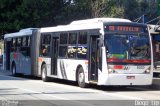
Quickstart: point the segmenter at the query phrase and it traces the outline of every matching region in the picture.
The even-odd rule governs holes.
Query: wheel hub
[[[42,71],[42,78],[44,79],[46,77],[44,68]]]
[[[79,81],[82,82],[83,82],[84,78],[84,74],[82,73],[80,73],[79,76]]]

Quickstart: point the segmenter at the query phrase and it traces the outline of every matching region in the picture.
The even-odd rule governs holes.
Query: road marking
[[[32,90],[21,88],[19,88],[19,89],[30,92],[40,94],[49,96],[53,97],[57,99],[64,100],[70,100],[65,98],[64,98],[51,95],[43,93],[44,92],[39,92]]]
[[[136,100],[134,99],[142,100],[142,98],[129,96],[124,95],[120,94],[116,94],[118,93],[114,94],[106,91],[103,91],[95,89],[89,88],[90,89],[86,88],[82,88],[74,86],[64,85],[65,84],[61,85],[63,84],[59,84],[52,82],[55,84],[54,85],[53,85],[49,82],[50,83],[43,82],[39,82],[38,80],[38,83],[44,83],[51,86],[54,86],[55,87],[56,86],[55,83],[56,84],[59,86],[63,86],[61,87],[68,89],[72,89],[69,87],[74,87],[75,89],[82,90],[88,92],[99,93],[107,95],[107,96],[120,97],[122,98],[122,96],[125,100],[125,98],[129,99],[133,99]],[[106,100],[105,98],[104,100]]]
[[[25,91],[26,91],[40,94],[52,97],[57,99],[64,100],[70,100],[69,103],[70,102],[73,102],[75,106],[75,102],[76,104],[79,103],[84,106],[96,106],[88,103],[86,103],[82,102],[73,100],[71,101],[71,100],[72,99],[68,99],[60,97],[47,94],[43,93],[44,92],[39,92],[27,89],[22,88],[18,88]],[[39,99],[40,99],[40,98],[39,97]],[[41,98],[41,100],[42,100],[42,99]],[[49,101],[49,100],[48,99],[48,101]],[[79,106],[79,105],[78,104],[78,106]]]
[[[102,91],[95,89],[90,88],[92,89],[88,88],[90,89],[87,88],[81,88],[74,86],[73,86],[62,84],[51,82],[44,82],[37,80],[33,80],[25,78],[20,78],[9,76],[0,75],[1,76],[7,77],[10,78],[15,78],[12,80],[17,79],[22,80],[27,79],[27,81],[38,83],[44,84],[48,84],[46,85],[57,87],[57,85],[63,87],[61,88],[69,89],[70,91],[71,87],[76,89],[79,90],[83,90],[85,92],[90,92],[88,91],[95,93],[100,93],[104,95],[116,97],[119,97],[125,99],[132,99],[130,100],[135,99],[133,100],[137,99],[135,100],[139,99],[137,100],[142,100],[142,98],[129,96],[120,94],[107,92],[106,91]],[[51,95],[48,95],[54,97],[55,98],[65,100],[70,100],[65,98],[64,98]],[[22,89],[28,91],[30,91],[36,93],[40,93],[42,92],[38,92],[26,89]],[[77,100],[79,99],[74,99]],[[47,95],[46,93],[45,95]]]
[[[102,94],[107,95],[118,97],[122,98],[120,97],[127,98],[128,101],[128,99],[133,100],[145,100],[143,98],[135,97],[125,95],[119,94],[115,93],[117,94],[109,93],[109,92],[106,94],[105,92],[103,93]],[[103,92],[103,91],[102,90],[102,92]]]

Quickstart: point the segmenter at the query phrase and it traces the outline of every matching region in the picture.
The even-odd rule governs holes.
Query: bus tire
[[[12,76],[16,76],[17,72],[16,74],[16,65],[14,63],[12,66]]]
[[[41,70],[41,77],[44,82],[48,82],[49,80],[49,78],[47,76],[47,69],[46,64],[43,64]]]
[[[85,88],[89,85],[85,83],[85,76],[84,71],[82,67],[80,67],[78,71],[77,77],[78,85],[78,86],[82,88]]]

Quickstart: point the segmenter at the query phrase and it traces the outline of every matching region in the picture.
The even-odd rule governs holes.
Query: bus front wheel
[[[49,80],[49,78],[47,76],[47,69],[46,64],[43,64],[42,67],[41,72],[42,70],[41,77],[44,82],[50,81]]]
[[[87,87],[87,84],[85,82],[85,75],[82,67],[80,67],[78,71],[78,77],[77,75],[78,79],[78,83],[79,87],[83,88]]]

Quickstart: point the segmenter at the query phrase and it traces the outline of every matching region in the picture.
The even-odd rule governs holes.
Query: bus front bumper
[[[99,80],[98,85],[122,85],[126,86],[129,85],[127,86],[134,85],[151,85],[152,83],[153,75],[149,74],[108,74],[110,75],[106,74],[103,74],[99,76]],[[107,76],[109,77],[106,77]]]

